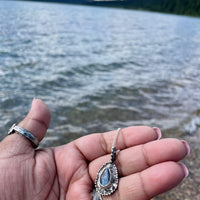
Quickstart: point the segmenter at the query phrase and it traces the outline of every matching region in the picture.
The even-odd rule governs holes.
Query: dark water
[[[161,128],[165,135],[176,136],[187,134],[194,134],[200,123],[200,19],[196,18],[137,11],[79,6],[57,4],[5,1],[0,1],[0,125],[1,139],[5,134],[7,130],[13,122],[19,122],[26,114],[34,97],[43,99],[52,111],[52,119],[46,143],[60,144],[89,133],[109,130],[132,125],[142,125],[157,126]]]

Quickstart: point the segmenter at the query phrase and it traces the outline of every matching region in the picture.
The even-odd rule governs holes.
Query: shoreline
[[[186,136],[180,139],[186,140],[189,144],[191,149],[190,155],[187,156],[182,162],[187,166],[189,170],[189,174],[187,178],[184,179],[182,183],[175,188],[170,191],[157,196],[151,200],[182,200],[180,199],[189,200],[200,200],[200,128],[199,128],[194,136]]]

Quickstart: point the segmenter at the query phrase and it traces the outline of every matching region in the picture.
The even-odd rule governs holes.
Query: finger
[[[91,161],[99,157],[110,153],[114,138],[116,134],[116,131],[110,131],[112,132],[108,132],[101,134],[94,134],[83,137],[75,141],[74,142],[74,143],[82,153],[85,157],[87,160]],[[121,150],[127,148],[137,145],[142,144],[158,139],[160,139],[161,135],[160,129],[156,128],[152,128],[144,126],[134,126],[132,127],[128,127],[121,130],[118,136],[116,144],[116,148]]]
[[[51,118],[49,109],[48,108],[42,101],[38,99],[34,99],[30,110],[28,114],[23,121],[22,121],[17,125],[27,130],[32,133],[35,137],[37,137],[40,142],[44,137],[49,126],[50,122],[50,118]]]
[[[149,167],[162,162],[170,161],[174,161],[176,162],[182,160],[189,152],[189,146],[185,141],[181,141],[177,139],[168,138],[170,139],[166,139],[154,141],[141,145],[140,145],[126,149],[123,150],[118,153],[115,163],[118,169],[120,177],[121,176],[126,176],[134,173],[139,172]],[[89,171],[94,180],[98,171],[102,166],[104,164],[110,160],[110,155],[105,155],[107,156],[100,157],[96,159],[89,164]]]
[[[120,199],[127,200],[148,200],[155,196],[159,194],[167,191],[178,185],[188,174],[188,170],[187,169],[183,164],[179,164],[175,162],[165,162],[156,165],[143,171],[120,179],[118,189],[113,195],[103,198],[105,200],[122,200]]]
[[[38,99],[34,99],[32,103],[31,109],[23,121],[22,121],[17,125],[27,130],[31,133],[41,141],[45,135],[45,134],[50,122],[50,112],[48,108],[42,101]],[[30,141],[24,137],[18,134],[12,134],[8,136],[2,141],[0,148],[0,150],[5,149],[5,150],[10,152],[13,154],[24,153],[28,151],[33,149],[33,147]]]

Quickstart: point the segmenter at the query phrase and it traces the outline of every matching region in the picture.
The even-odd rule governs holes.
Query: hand
[[[70,200],[92,200],[91,195],[97,172],[104,164],[110,160],[110,153],[112,144],[116,131],[112,131],[101,134],[93,134],[83,137],[65,145],[53,148],[47,148],[35,150],[26,138],[18,134],[13,134],[6,137],[0,144],[0,199],[5,200],[61,200],[65,199]],[[116,148],[121,150],[118,154],[115,163],[118,169],[120,178],[118,188],[114,194],[103,198],[107,200],[147,200],[174,187],[181,182],[188,173],[187,168],[182,164],[177,163],[189,153],[189,147],[186,142],[175,139],[166,139],[158,140],[160,134],[159,130],[148,127],[137,127],[129,127],[122,130],[119,135],[117,141]],[[17,125],[29,131],[41,141],[45,135],[50,122],[50,112],[46,105],[40,100],[35,99],[32,104],[31,110],[24,120]]]

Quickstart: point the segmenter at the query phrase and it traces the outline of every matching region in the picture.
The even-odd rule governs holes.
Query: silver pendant
[[[110,195],[113,193],[114,193],[118,186],[118,171],[116,165],[114,164],[115,158],[116,160],[116,155],[119,150],[117,151],[115,146],[118,134],[119,134],[120,129],[118,129],[112,146],[111,153],[111,158],[110,162],[105,163],[98,172],[97,175],[95,183],[95,187],[96,191],[97,194],[93,195],[93,200],[97,199],[102,200],[101,195],[104,196]],[[95,197],[97,198],[94,198]]]
[[[110,195],[117,189],[118,183],[118,173],[117,168],[114,163],[109,162],[102,166],[102,167],[99,171],[97,175],[96,181],[95,183],[96,191],[100,194],[104,196],[106,195]]]

